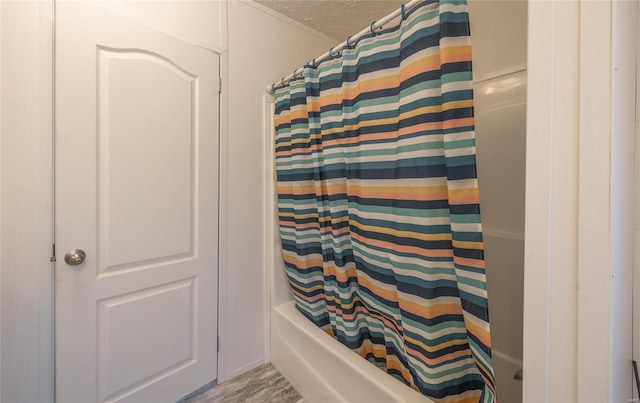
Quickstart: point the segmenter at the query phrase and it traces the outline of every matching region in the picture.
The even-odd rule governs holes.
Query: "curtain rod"
[[[369,27],[362,30],[341,43],[331,48],[329,51],[314,59],[311,63],[318,64],[334,57],[333,50],[339,48],[341,52],[345,47],[350,46],[352,42],[355,43],[363,36],[369,34],[382,27],[392,20],[400,16],[411,9],[416,5],[425,0],[412,0],[395,11],[383,18],[372,23]],[[296,70],[292,73],[284,77],[279,81],[266,87],[266,91],[270,94],[274,94],[274,88],[279,85],[283,85],[293,80],[295,76],[296,76],[304,71],[304,66]]]

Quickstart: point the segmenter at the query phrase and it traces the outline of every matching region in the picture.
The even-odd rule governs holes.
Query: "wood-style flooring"
[[[265,364],[222,384],[214,386],[195,395],[191,395],[179,402],[181,403],[276,403],[295,403],[299,402],[303,399],[298,393],[271,364]]]

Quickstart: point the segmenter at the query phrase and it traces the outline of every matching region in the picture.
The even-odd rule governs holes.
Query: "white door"
[[[217,377],[217,267],[219,56],[86,2],[57,2],[56,19],[56,254],[56,394],[58,402],[129,401],[175,401]],[[86,259],[79,265],[65,263],[64,254],[74,248],[86,252]]]

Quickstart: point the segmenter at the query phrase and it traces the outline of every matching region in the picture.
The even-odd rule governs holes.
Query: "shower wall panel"
[[[484,235],[487,282],[492,339],[492,348],[498,401],[522,402],[522,382],[513,377],[522,368],[524,261],[525,177],[527,29],[527,1],[483,1],[471,0],[469,4],[474,62],[474,86],[478,175]]]

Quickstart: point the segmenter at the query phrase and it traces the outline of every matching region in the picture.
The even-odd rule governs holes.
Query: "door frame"
[[[632,394],[631,351],[633,244],[633,218],[635,112],[636,94],[631,82],[635,81],[636,63],[637,1],[630,2],[577,0],[569,2],[548,2],[530,1],[528,20],[528,59],[527,138],[524,335],[524,401],[626,401]]]
[[[0,181],[0,200],[2,224],[0,231],[1,262],[0,266],[1,292],[0,308],[3,327],[0,357],[3,384],[0,400],[52,401],[54,396],[53,353],[54,334],[53,313],[53,265],[49,260],[52,254],[53,230],[53,40],[54,17],[53,0],[22,3],[0,2],[1,15],[13,23],[2,26],[1,34],[3,61],[2,94],[12,93],[7,97],[20,95],[21,105],[2,105],[0,137],[0,158],[2,174]],[[13,73],[8,81],[17,86],[23,86],[24,90],[17,91],[13,85],[4,85],[7,73]],[[19,182],[12,179],[17,171],[21,174]],[[30,121],[29,125],[21,125],[19,121]],[[10,389],[6,385],[20,385]],[[10,332],[17,327],[21,332]]]
[[[635,170],[634,205],[634,261],[633,282],[632,309],[633,321],[632,338],[633,342],[632,349],[632,353],[633,359],[640,362],[640,123],[640,89],[640,85],[636,85],[636,100],[635,111],[636,115],[635,148]],[[637,23],[636,38],[640,38],[640,1],[636,1],[637,19]],[[640,60],[636,60],[636,83],[640,83]],[[634,384],[632,398],[638,399],[640,396],[640,392]],[[637,46],[636,55],[640,57],[640,40]]]

